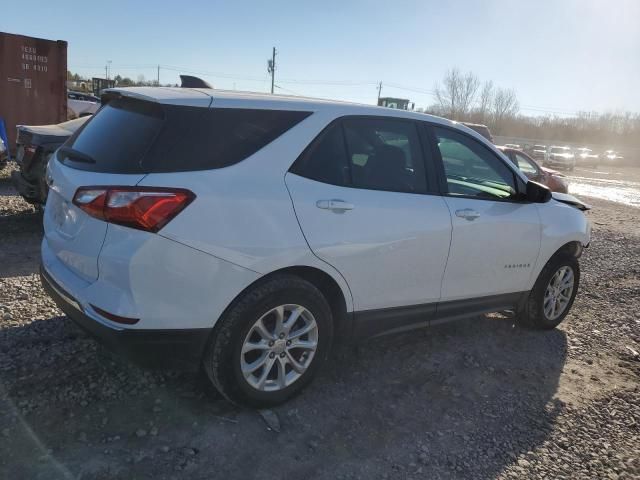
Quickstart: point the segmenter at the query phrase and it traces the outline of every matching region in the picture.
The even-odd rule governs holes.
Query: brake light
[[[91,186],[79,188],[74,196],[73,203],[92,217],[112,223],[151,232],[157,232],[194,200],[195,196],[190,190],[159,187],[148,187]]]

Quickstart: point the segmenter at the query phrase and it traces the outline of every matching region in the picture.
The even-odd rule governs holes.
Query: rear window
[[[58,154],[58,159],[64,164],[77,169],[107,173],[159,173],[213,169],[229,166],[244,160],[274,140],[308,116],[311,112],[247,109],[209,108],[166,105],[129,99],[114,99],[100,109],[98,113],[68,140],[64,147]]]

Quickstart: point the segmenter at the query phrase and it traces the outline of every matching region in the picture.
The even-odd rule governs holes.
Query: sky
[[[0,31],[68,41],[68,69],[87,77],[105,75],[105,65],[111,60],[111,75],[155,78],[160,64],[160,83],[179,83],[178,72],[197,74],[217,88],[257,91],[270,90],[267,60],[276,46],[276,92],[372,103],[376,103],[378,82],[382,82],[382,96],[406,97],[422,108],[436,102],[431,92],[447,70],[454,67],[475,73],[479,78],[516,91],[523,114],[571,114],[578,111],[614,112],[625,111],[640,112],[640,0],[530,0],[366,1],[362,0],[286,1],[177,1],[173,0],[89,2],[34,0],[23,2],[4,0],[0,12]]]

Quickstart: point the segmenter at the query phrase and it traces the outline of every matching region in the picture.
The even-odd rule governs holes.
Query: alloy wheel
[[[254,388],[260,391],[279,391],[289,386],[300,378],[306,372],[314,358],[318,345],[318,326],[312,313],[303,306],[295,304],[285,304],[271,309],[257,320],[250,329],[243,342],[240,359],[241,371],[246,381]]]
[[[570,302],[575,284],[575,276],[572,268],[568,266],[561,266],[551,278],[545,291],[543,306],[544,315],[549,321],[554,321],[564,313]]]

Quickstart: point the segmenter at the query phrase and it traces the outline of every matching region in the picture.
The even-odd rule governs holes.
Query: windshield
[[[569,149],[565,148],[558,147],[554,147],[550,149],[550,153],[563,154],[569,154],[571,153]]]

